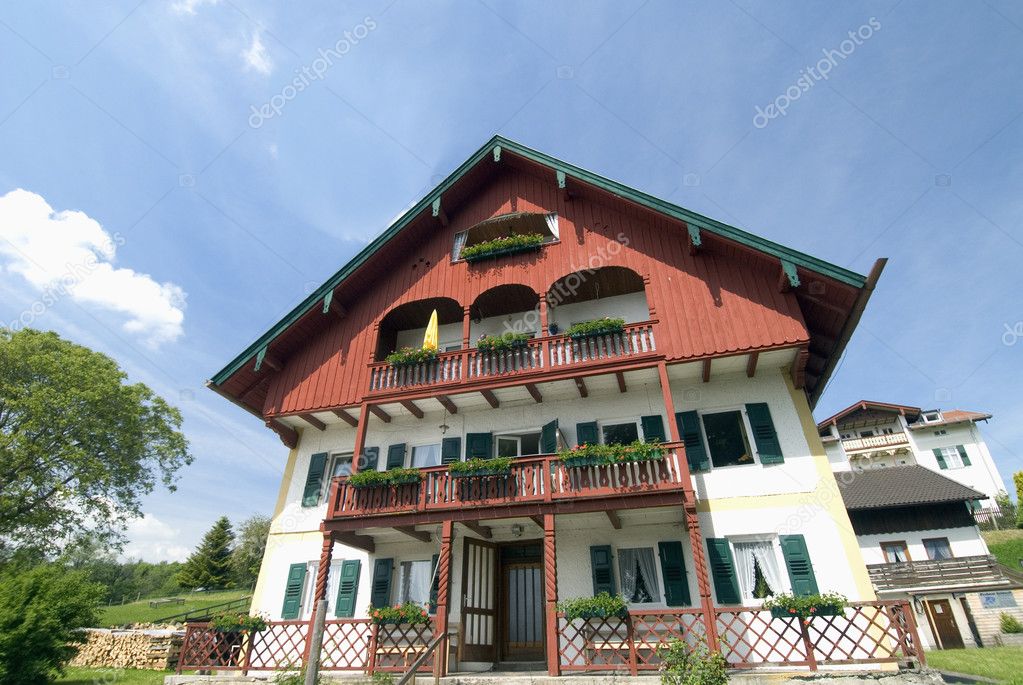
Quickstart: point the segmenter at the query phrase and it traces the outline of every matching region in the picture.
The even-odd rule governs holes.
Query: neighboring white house
[[[990,510],[997,510],[994,497],[1007,489],[979,429],[979,422],[991,419],[991,414],[958,410],[923,410],[918,407],[867,401],[861,401],[820,422],[818,428],[834,471],[861,470],[918,464],[942,474],[983,494],[986,498],[978,505],[981,515]]]
[[[907,465],[878,469],[835,473],[874,587],[882,599],[910,599],[927,648],[955,648],[993,645],[1001,612],[1007,612],[1023,620],[1021,587],[991,555],[975,522],[973,504],[983,494],[921,465]]]

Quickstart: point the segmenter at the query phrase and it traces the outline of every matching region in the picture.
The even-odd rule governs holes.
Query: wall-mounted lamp
[[[521,537],[524,531],[524,527],[520,524],[513,524],[511,527],[511,532],[514,537]]]

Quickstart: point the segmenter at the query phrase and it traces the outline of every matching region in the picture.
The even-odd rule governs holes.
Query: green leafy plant
[[[784,593],[769,598],[763,603],[763,608],[770,610],[775,617],[792,617],[799,618],[807,622],[815,615],[837,615],[842,613],[849,602],[846,597],[836,592],[801,596]]]
[[[415,365],[434,361],[437,357],[438,353],[436,349],[404,347],[386,356],[386,361],[389,365],[398,367]]]
[[[526,346],[533,336],[527,333],[515,333],[509,332],[504,334],[495,336],[486,335],[480,336],[476,343],[476,348],[481,351],[503,351],[522,347]]]
[[[541,234],[534,233],[530,234],[516,234],[479,243],[463,248],[459,257],[469,262],[473,262],[492,257],[537,249],[543,244],[544,238]]]
[[[1001,612],[999,621],[1001,633],[1013,634],[1023,633],[1023,624],[1014,616],[1005,612]]]
[[[615,617],[625,617],[628,611],[626,601],[620,596],[613,596],[606,592],[602,592],[594,597],[586,597],[566,599],[557,604],[558,610],[564,613],[567,620]]]
[[[355,488],[366,488],[418,483],[422,480],[422,471],[417,468],[395,468],[385,471],[367,470],[358,472],[349,476],[347,480],[348,484]]]
[[[573,468],[588,466],[617,464],[660,459],[663,455],[664,449],[659,441],[643,442],[638,440],[626,445],[608,444],[585,444],[579,445],[572,449],[558,452],[558,458],[566,467]]]
[[[430,620],[429,615],[424,607],[410,601],[398,605],[374,608],[369,608],[369,616],[374,624],[401,624],[424,625],[428,624]]]
[[[702,642],[692,647],[685,640],[673,639],[666,647],[658,648],[658,655],[662,660],[660,671],[662,685],[725,685],[728,681],[725,658],[718,652],[710,652]]]
[[[256,633],[265,630],[268,626],[266,618],[260,615],[250,615],[246,613],[223,613],[212,618],[210,625],[216,632],[239,632],[246,631],[252,633]]]
[[[513,459],[509,457],[496,457],[488,459],[475,458],[464,461],[453,462],[448,465],[449,472],[455,477],[464,477],[483,476],[502,475],[510,473]]]
[[[276,674],[273,681],[273,685],[304,685],[306,672],[306,667],[302,666],[301,667],[289,665],[284,665]],[[316,685],[320,685],[324,682],[318,673],[315,680]]]
[[[371,676],[372,685],[393,685],[394,681],[393,673],[378,671]]]
[[[569,337],[575,339],[620,332],[624,329],[625,322],[623,318],[615,318],[605,317],[603,318],[574,324],[565,332]]]

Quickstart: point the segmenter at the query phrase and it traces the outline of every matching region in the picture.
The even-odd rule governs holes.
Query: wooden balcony
[[[622,332],[576,339],[563,335],[530,339],[525,346],[510,350],[492,352],[469,349],[440,353],[435,361],[397,368],[385,362],[370,363],[368,396],[376,396],[425,389],[441,388],[494,379],[535,377],[546,372],[568,370],[618,360],[629,360],[655,355],[657,350],[654,332],[656,321],[627,324]]]
[[[479,477],[454,477],[445,465],[423,469],[420,483],[356,489],[349,485],[347,476],[335,478],[332,484],[326,520],[344,523],[346,528],[395,525],[409,522],[396,520],[411,517],[422,523],[447,519],[511,518],[553,512],[599,511],[605,509],[608,499],[613,499],[615,508],[682,505],[684,454],[679,443],[668,443],[663,456],[656,460],[619,464],[568,468],[554,455],[518,458],[507,475]],[[366,519],[387,519],[371,522]]]
[[[871,451],[875,450],[902,447],[908,447],[909,443],[906,434],[901,433],[884,434],[860,438],[842,440],[843,447],[847,453]]]
[[[870,578],[876,589],[881,592],[923,588],[954,588],[974,586],[1007,586],[1012,582],[1005,576],[995,558],[991,556],[980,555],[938,560],[931,560],[889,564],[875,564],[867,566]]]

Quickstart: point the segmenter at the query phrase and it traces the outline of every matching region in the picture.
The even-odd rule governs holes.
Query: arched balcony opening
[[[508,333],[527,334],[534,338],[540,331],[539,294],[528,286],[516,284],[505,284],[490,289],[480,294],[470,306],[470,342],[474,342],[483,336],[500,336]]]
[[[376,361],[383,361],[389,353],[405,347],[421,347],[428,323],[433,310],[437,309],[439,326],[439,351],[444,351],[461,348],[462,344],[463,306],[453,299],[442,297],[418,300],[400,305],[386,314],[380,323],[375,355]]]
[[[547,293],[549,333],[553,334],[566,332],[574,324],[605,318],[622,318],[626,324],[648,321],[651,317],[643,277],[629,268],[617,266],[608,266],[592,270],[581,270],[564,276],[553,283]]]

